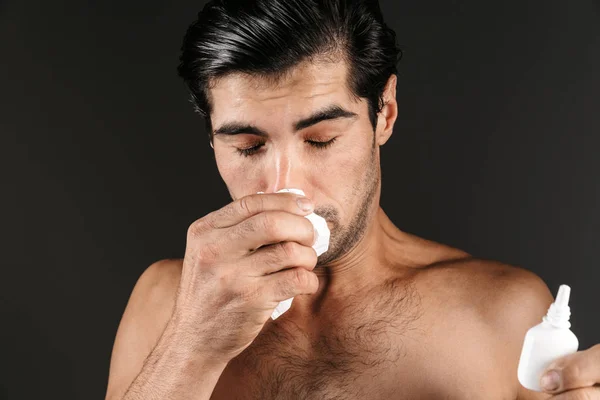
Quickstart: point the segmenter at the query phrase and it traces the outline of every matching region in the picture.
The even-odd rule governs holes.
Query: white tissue
[[[325,219],[314,213],[304,216],[314,225],[316,238],[312,247],[314,248],[318,256],[319,256],[328,250],[330,236],[330,232]],[[271,318],[274,320],[287,311],[291,306],[293,298],[291,298],[280,302],[273,312]],[[285,192],[290,192],[301,195],[305,195],[303,191],[299,189],[282,189],[276,193]],[[263,193],[262,191],[257,193]]]

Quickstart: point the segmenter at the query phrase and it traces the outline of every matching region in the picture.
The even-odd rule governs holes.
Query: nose
[[[305,169],[300,160],[296,157],[288,152],[280,151],[281,152],[276,152],[265,167],[266,169],[265,176],[266,174],[267,186],[266,191],[274,193],[287,188],[298,188],[302,189],[305,185]]]

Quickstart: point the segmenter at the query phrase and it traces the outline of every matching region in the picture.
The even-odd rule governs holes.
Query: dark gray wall
[[[0,125],[2,156],[2,200],[5,254],[0,282],[0,397],[9,399],[34,398],[103,398],[114,335],[133,285],[143,270],[155,260],[183,256],[187,227],[196,219],[230,201],[219,175],[200,118],[193,114],[175,70],[181,38],[204,2],[177,1],[30,2],[12,0],[0,4]],[[400,229],[464,249],[476,255],[528,268],[542,277],[555,294],[560,283],[572,285],[572,329],[579,337],[582,350],[600,341],[597,250],[600,231],[600,138],[600,5],[592,0],[493,2],[476,0],[401,2],[389,0],[382,3],[388,23],[396,30],[404,52],[398,87],[399,116],[393,137],[382,149],[383,179],[382,206]]]

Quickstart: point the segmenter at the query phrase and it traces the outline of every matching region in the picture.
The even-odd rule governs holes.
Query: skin
[[[554,297],[540,277],[522,268],[476,258],[463,251],[398,230],[379,205],[381,189],[380,148],[390,138],[397,115],[396,76],[391,76],[384,91],[384,106],[378,116],[375,132],[369,121],[366,100],[354,101],[346,85],[346,65],[342,62],[313,62],[301,63],[277,85],[248,75],[230,75],[216,82],[211,91],[213,105],[212,122],[215,130],[232,121],[255,125],[266,134],[215,135],[212,145],[220,174],[233,200],[259,192],[275,192],[283,188],[300,188],[315,204],[315,213],[325,218],[331,231],[330,249],[319,258],[315,272],[320,280],[317,294],[296,296],[291,309],[275,321],[269,319],[252,345],[229,363],[219,378],[211,399],[260,398],[349,398],[546,399],[551,395],[525,390],[517,381],[517,367],[525,331],[541,321]],[[121,322],[113,351],[107,399],[120,399],[159,339],[170,316],[183,260],[164,260],[152,265],[137,282]],[[354,113],[356,117],[328,120],[294,132],[294,122],[333,102]],[[245,158],[236,150],[264,144],[254,155]],[[306,140],[325,142],[333,138],[337,140],[324,150],[312,147]]]
[[[329,65],[307,63],[296,69],[289,79],[275,88],[263,85],[259,80],[239,75],[222,80],[211,92],[215,110],[211,116],[215,129],[228,121],[249,121],[269,133],[268,143],[256,154],[249,157],[237,156],[236,148],[247,148],[266,141],[253,135],[241,134],[231,137],[216,134],[214,141],[215,157],[219,171],[233,200],[259,191],[273,192],[290,187],[302,188],[307,196],[316,204],[314,212],[327,220],[331,233],[329,250],[319,258],[315,272],[320,277],[320,292],[312,299],[302,298],[295,307],[308,314],[327,298],[343,298],[357,290],[357,284],[368,290],[370,284],[380,282],[379,269],[367,273],[365,266],[374,263],[379,264],[391,249],[387,233],[395,233],[383,226],[389,222],[378,207],[380,176],[378,146],[373,146],[373,131],[368,119],[366,100],[356,104],[350,100],[345,87],[345,70],[339,67],[331,70]],[[294,134],[289,127],[300,117],[330,104],[339,104],[360,116],[354,118],[325,121]],[[391,134],[391,129],[383,125],[388,121],[380,118],[376,145],[383,145]],[[310,147],[304,140],[327,141],[336,138],[336,143],[324,150]],[[396,118],[397,109],[388,106],[386,110],[390,121]],[[394,76],[390,87],[396,87]],[[380,223],[368,225],[374,219]],[[261,117],[247,119],[249,115]]]

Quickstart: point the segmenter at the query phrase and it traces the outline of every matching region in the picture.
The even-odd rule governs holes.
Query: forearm
[[[209,399],[226,364],[216,362],[210,358],[194,355],[189,345],[185,344],[185,334],[178,332],[172,319],[167,325],[164,332],[154,349],[145,360],[143,368],[134,380],[121,400],[161,400],[165,399],[176,400],[205,400]]]

